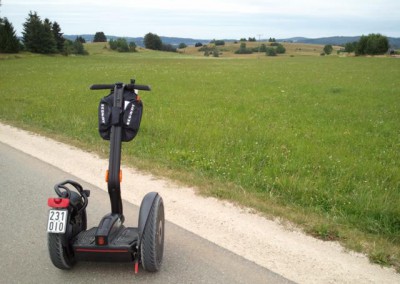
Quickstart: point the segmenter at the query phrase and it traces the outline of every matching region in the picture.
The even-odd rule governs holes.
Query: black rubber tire
[[[59,234],[48,233],[48,246],[50,257],[51,260],[54,266],[60,269],[64,270],[68,270],[72,268],[75,263],[75,261],[74,256],[73,256],[71,251],[64,246],[63,247],[63,243],[62,239],[65,235]]]
[[[80,231],[86,230],[87,224],[87,215],[85,209],[80,215],[80,217],[76,216],[75,218],[75,228],[69,230],[64,234],[70,234],[71,236],[59,234],[48,233],[48,248],[51,260],[54,266],[60,269],[64,270],[68,270],[72,268],[76,262],[74,256],[72,247],[67,247],[63,245],[63,238],[67,238],[69,240],[74,236],[76,236]],[[82,220],[76,220],[76,219],[80,218]]]
[[[144,269],[149,272],[156,272],[160,270],[162,262],[164,249],[164,236],[165,228],[164,207],[162,198],[158,195],[155,200],[147,221],[146,227],[144,230],[141,243],[141,262]]]

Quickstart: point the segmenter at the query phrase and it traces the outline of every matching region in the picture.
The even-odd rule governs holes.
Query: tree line
[[[30,12],[23,26],[23,32],[22,43],[18,38],[11,22],[6,18],[0,18],[0,53],[16,53],[23,50],[35,53],[48,54],[52,54],[57,53],[65,55],[74,54],[88,54],[83,45],[85,41],[82,37],[78,37],[73,41],[64,38],[60,26],[56,21],[52,22],[47,18],[42,21],[37,12]],[[371,34],[361,36],[358,42],[347,43],[344,48],[344,52],[353,52],[357,55],[374,55],[385,54],[389,49],[389,42],[387,37],[380,34]],[[235,53],[244,54],[255,52],[266,52],[270,57],[280,53],[285,53],[284,47],[276,42],[275,38],[270,38],[269,41],[272,45],[276,44],[275,48],[268,48],[264,45],[252,49],[246,48],[245,41],[255,42],[256,38],[240,38],[241,46]],[[144,44],[147,49],[176,52],[177,48],[170,44],[164,44],[161,39],[157,34],[147,33],[144,38]],[[118,39],[109,41],[110,49],[122,52],[136,52],[136,44],[133,42],[128,43],[123,37]],[[93,42],[107,42],[107,38],[103,32],[96,32]],[[331,45],[324,46],[324,54],[330,54],[333,50]],[[225,44],[224,40],[214,40],[210,42],[216,46]],[[185,48],[187,45],[181,44],[178,48]],[[203,45],[200,43],[195,46]]]
[[[164,44],[161,39],[157,34],[149,33],[147,33],[144,37],[144,44],[147,49],[158,50],[162,51],[175,52],[177,51],[177,48],[170,44]]]
[[[53,54],[57,53],[65,55],[74,54],[79,54],[83,55],[87,54],[80,39],[78,38],[74,41],[67,40],[63,36],[60,25],[56,21],[52,22],[47,18],[43,21],[37,13],[31,11],[28,16],[28,17],[23,25],[23,33],[22,42],[17,38],[13,25],[8,20],[7,18],[0,18],[0,52],[7,53],[17,53],[22,50],[23,50],[35,53],[48,54]]]

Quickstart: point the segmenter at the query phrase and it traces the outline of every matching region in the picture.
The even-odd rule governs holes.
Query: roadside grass
[[[106,156],[108,151],[108,143],[100,139],[97,132],[97,108],[99,99],[107,93],[89,91],[90,84],[126,81],[135,76],[139,84],[150,84],[153,92],[141,94],[144,104],[144,117],[138,137],[131,143],[124,144],[123,161],[148,171],[197,186],[199,193],[233,201],[255,209],[271,217],[275,216],[295,223],[312,235],[325,240],[337,240],[350,249],[367,253],[372,261],[384,265],[391,265],[400,271],[400,80],[400,61],[390,58],[340,58],[336,56],[324,57],[286,57],[254,59],[195,59],[191,56],[147,51],[126,54],[107,51],[100,46],[88,46],[92,55],[68,57],[58,56],[25,56],[0,60],[0,121],[58,139]]]

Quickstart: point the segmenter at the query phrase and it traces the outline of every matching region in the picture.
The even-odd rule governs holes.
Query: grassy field
[[[134,76],[139,84],[151,84],[153,92],[141,94],[144,104],[144,117],[138,137],[131,144],[124,144],[123,160],[133,165],[198,187],[200,193],[234,201],[253,208],[269,216],[277,216],[296,223],[309,233],[325,240],[338,240],[351,249],[367,253],[372,261],[400,269],[400,82],[400,60],[393,58],[377,58],[324,56],[290,56],[250,58],[208,58],[187,54],[183,55],[142,50],[138,53],[126,54],[110,52],[101,45],[88,45],[90,56],[83,57],[41,56],[32,55],[0,56],[0,121],[41,133],[104,155],[108,152],[107,142],[101,140],[97,132],[97,108],[99,99],[107,93],[88,91],[91,84],[127,81]]]

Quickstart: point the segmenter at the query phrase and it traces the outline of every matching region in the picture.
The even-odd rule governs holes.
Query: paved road
[[[58,281],[62,283],[124,283],[128,282],[143,283],[278,283],[291,283],[288,280],[233,253],[211,243],[171,223],[166,222],[166,232],[164,260],[161,272],[153,274],[140,270],[139,275],[134,275],[132,263],[95,263],[83,262],[79,263],[70,271],[61,271],[53,266],[48,256],[46,231],[47,215],[47,198],[53,195],[53,184],[66,179],[73,179],[92,191],[87,211],[89,228],[96,225],[103,215],[107,214],[110,209],[108,194],[102,190],[37,159],[16,150],[4,144],[0,143],[0,268],[0,283],[54,283]],[[126,226],[136,226],[138,207],[126,202],[124,202],[124,213],[126,217]]]

